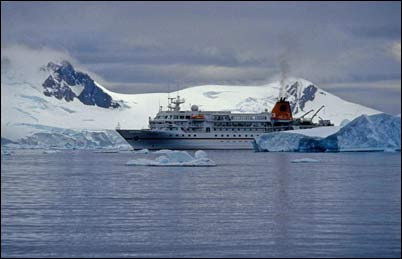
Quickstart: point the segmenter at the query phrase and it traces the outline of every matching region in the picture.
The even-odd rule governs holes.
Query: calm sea
[[[218,163],[218,167],[202,168],[165,168],[124,166],[127,161],[134,158],[156,156],[114,153],[94,153],[90,151],[68,151],[54,154],[26,151],[1,158],[1,257],[401,257],[401,153],[255,153],[251,151],[208,151],[209,157]],[[291,159],[313,158],[321,161],[317,163],[291,163]]]

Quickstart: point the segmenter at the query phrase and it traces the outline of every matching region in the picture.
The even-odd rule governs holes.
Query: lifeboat
[[[191,119],[196,120],[204,120],[205,118],[206,117],[202,114],[196,114],[198,115],[193,115],[192,114]]]

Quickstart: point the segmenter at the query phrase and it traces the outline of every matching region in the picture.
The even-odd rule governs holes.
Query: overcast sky
[[[287,64],[291,76],[302,77],[315,83],[320,87],[345,99],[395,114],[401,113],[401,2],[360,2],[356,3],[336,2],[284,2],[206,2],[202,3],[192,2],[71,2],[2,2],[1,15],[1,38],[2,49],[16,44],[36,48],[47,48],[67,52],[84,67],[100,76],[108,89],[123,93],[137,93],[174,90],[179,83],[181,87],[203,84],[232,84],[253,85],[271,81],[279,76],[282,64]]]

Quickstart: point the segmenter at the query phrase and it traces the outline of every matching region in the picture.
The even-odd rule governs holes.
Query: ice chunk
[[[43,154],[49,154],[58,153],[61,151],[55,150],[45,150],[44,149]]]
[[[152,153],[156,154],[163,154],[171,152],[173,150],[164,149],[159,150]]]
[[[118,153],[119,151],[118,149],[114,149],[110,148],[112,149],[102,149],[94,151],[94,153]]]
[[[160,156],[153,160],[149,159],[136,159],[128,161],[125,165],[136,166],[214,166],[217,164],[208,158],[206,153],[200,150],[195,152],[195,157],[192,157],[188,152],[184,151],[180,151],[164,150],[163,153],[164,155]]]
[[[291,163],[313,163],[320,162],[320,161],[315,159],[309,158],[303,158],[299,159],[291,160]]]
[[[205,151],[199,150],[195,152],[195,155],[194,155],[196,159],[199,159],[208,158],[207,153]]]
[[[10,156],[14,153],[13,152],[8,150],[2,149],[1,150],[1,155],[6,156]]]
[[[133,153],[138,154],[149,154],[149,150],[147,149],[143,149],[139,150],[133,151]]]

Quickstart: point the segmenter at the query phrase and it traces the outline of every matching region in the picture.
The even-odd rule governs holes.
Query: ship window
[[[190,116],[188,115],[184,117],[187,119],[190,119]]]
[[[176,134],[176,138],[177,137],[180,135]]]
[[[172,137],[171,133],[169,136]]]
[[[188,134],[188,137],[191,137],[191,134]]]
[[[183,137],[186,135],[182,134],[182,138]]]
[[[194,138],[195,137],[198,135],[194,134]]]
[[[253,135],[250,136],[253,137]]]
[[[246,137],[248,137],[247,133],[245,136]]]
[[[206,129],[206,132],[210,132],[210,128],[208,126]]]
[[[215,137],[219,136],[215,134]]]
[[[234,137],[236,137],[235,133],[233,136]]]
[[[226,136],[229,137],[229,135]]]
[[[180,119],[184,119],[184,116],[180,116]]]
[[[222,137],[224,137],[223,133],[221,136]]]

